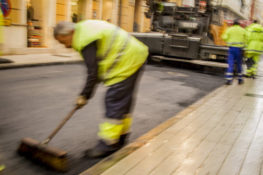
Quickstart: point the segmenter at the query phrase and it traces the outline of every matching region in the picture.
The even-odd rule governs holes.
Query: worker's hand
[[[83,96],[79,96],[76,101],[76,105],[78,109],[79,107],[79,109],[83,107],[83,106],[87,104],[87,99]]]

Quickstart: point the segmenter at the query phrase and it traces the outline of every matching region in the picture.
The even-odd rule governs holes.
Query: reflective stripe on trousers
[[[233,78],[233,73],[228,72],[225,74],[225,78],[228,80],[232,80]]]
[[[127,114],[124,119],[121,120],[115,119],[106,120],[104,123],[100,124],[98,136],[105,142],[108,144],[113,144],[118,142],[121,135],[126,134],[130,132],[130,128],[132,123],[132,119],[130,115],[131,114]]]
[[[257,71],[258,63],[260,59],[260,55],[258,54],[251,54],[247,55],[251,58],[249,59],[253,59],[253,62],[254,64],[247,68],[246,73],[247,76],[251,76],[256,75]]]

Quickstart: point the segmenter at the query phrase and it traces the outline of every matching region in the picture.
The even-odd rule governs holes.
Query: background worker
[[[133,96],[136,82],[148,55],[148,48],[142,43],[135,38],[131,36],[125,31],[114,25],[104,21],[96,20],[87,20],[76,24],[68,22],[60,22],[54,29],[54,35],[57,40],[68,48],[72,47],[82,55],[86,64],[88,74],[86,83],[84,88],[77,100],[76,105],[80,108],[86,104],[87,100],[91,98],[96,85],[99,82],[103,82],[108,88],[105,98],[105,108],[106,106],[105,122],[100,124],[98,136],[99,136],[99,142],[95,147],[86,151],[85,154],[88,157],[99,157],[106,156],[122,147],[127,140],[132,120],[130,115],[133,101]]]
[[[246,55],[247,59],[246,62],[247,68],[246,73],[246,77],[253,78],[255,78],[257,71],[258,63],[260,59],[260,55],[262,54],[263,50],[263,29],[262,25],[258,24],[257,20],[254,20],[254,23],[253,23],[246,28],[247,32],[247,46],[245,50]]]
[[[227,78],[226,84],[228,85],[232,84],[233,78],[234,65],[236,62],[237,67],[238,77],[238,82],[239,84],[243,84],[244,82],[242,76],[242,63],[243,53],[243,49],[245,45],[246,37],[246,31],[239,25],[239,21],[238,20],[234,20],[233,26],[229,27],[222,36],[222,39],[225,40],[229,48],[228,57],[228,61],[227,59],[228,64],[228,68],[226,74],[226,80]]]

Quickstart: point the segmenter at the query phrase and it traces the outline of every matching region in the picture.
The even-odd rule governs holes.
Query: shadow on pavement
[[[0,64],[13,63],[13,61],[9,60],[10,59],[0,58]]]

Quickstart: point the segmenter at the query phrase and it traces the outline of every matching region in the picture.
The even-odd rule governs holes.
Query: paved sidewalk
[[[62,54],[55,54],[47,53],[35,54],[13,55],[6,55],[0,56],[0,59],[10,60],[13,63],[1,63],[1,60],[0,61],[0,70],[3,69],[19,68],[24,67],[43,66],[47,65],[66,64],[79,63],[83,61],[80,55],[76,52],[71,51],[71,52],[67,51],[66,53]],[[175,64],[176,63],[182,63],[190,65],[196,65],[198,69],[199,68],[201,68],[198,66],[209,68],[215,68],[212,72],[218,71],[219,72],[223,70],[227,67],[227,63],[222,63],[210,61],[194,60],[179,59],[173,58],[174,59],[163,57],[165,61],[166,60],[173,60]]]
[[[230,86],[224,85],[199,101],[195,103],[174,117],[159,126],[129,145],[82,173],[81,175],[93,175],[97,174],[108,175],[169,175],[208,175],[206,174],[231,175],[239,174],[246,175],[253,175],[262,174],[263,170],[262,166],[263,156],[263,93],[263,64],[261,63],[258,77],[256,80],[246,79],[244,85],[238,85],[236,81]]]
[[[38,54],[18,55],[5,55],[0,57],[6,59],[7,59],[13,62],[11,63],[0,64],[0,69],[6,69],[24,67],[29,67],[36,66],[49,65],[62,64],[66,64],[77,63],[82,62],[82,58],[80,57],[78,53],[72,52],[73,53],[68,53],[56,55],[52,54]]]

